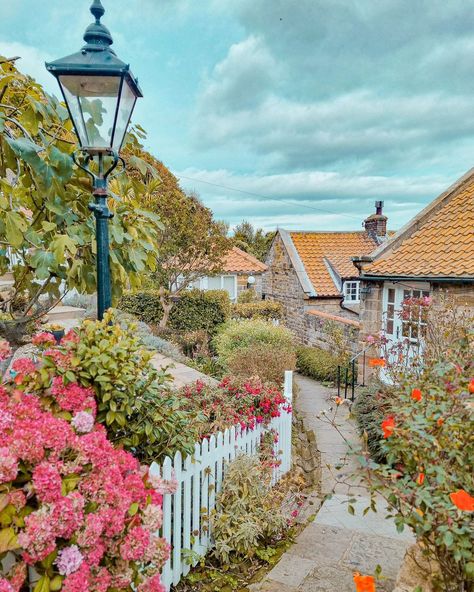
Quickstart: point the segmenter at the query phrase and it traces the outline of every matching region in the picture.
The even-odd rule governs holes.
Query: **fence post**
[[[285,370],[284,385],[284,395],[287,400],[291,403],[293,398],[293,371],[289,370],[287,370],[286,372]]]

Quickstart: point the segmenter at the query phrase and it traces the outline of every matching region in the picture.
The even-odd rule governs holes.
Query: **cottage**
[[[401,318],[402,303],[405,299],[429,296],[436,298],[440,291],[447,291],[460,305],[474,310],[474,168],[457,181],[386,242],[380,246],[368,257],[360,257],[354,261],[361,271],[360,336],[360,351],[364,346],[368,335],[383,331],[389,340],[395,343],[408,339],[415,343],[422,332],[421,327],[413,326],[413,320],[408,323]],[[360,360],[359,375],[364,370]],[[365,368],[366,376],[371,371]]]
[[[300,231],[291,232],[280,228],[277,232],[266,261],[268,268],[264,275],[263,295],[266,299],[279,301],[283,305],[285,322],[302,343],[324,347],[326,342],[320,328],[329,320],[337,323],[351,336],[358,327],[360,292],[359,272],[351,260],[357,256],[368,255],[385,241],[387,233],[387,217],[382,213],[383,202],[376,202],[376,212],[367,218],[364,223],[365,229],[361,231],[338,232]]]
[[[210,290],[221,289],[226,290],[229,294],[231,301],[235,302],[240,293],[250,288],[254,289],[258,296],[262,296],[263,273],[267,270],[267,266],[253,256],[234,246],[226,255],[222,265],[222,273],[215,275],[203,277],[193,282],[192,287],[198,288],[202,290]]]

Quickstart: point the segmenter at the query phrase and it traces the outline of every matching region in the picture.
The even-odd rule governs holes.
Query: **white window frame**
[[[224,278],[229,278],[229,277],[234,279],[234,297],[229,296],[232,302],[234,302],[237,300],[238,290],[238,286],[237,275],[233,274],[224,274],[226,275],[213,276],[211,277],[216,278],[216,277],[220,278],[220,288],[219,289],[228,291],[224,286]],[[200,289],[207,291],[209,290],[209,275],[200,279]]]
[[[360,280],[350,280],[348,281],[344,281],[343,285],[344,303],[347,304],[360,304]],[[354,284],[356,288],[356,295],[355,293],[356,298],[347,298],[352,295],[348,290],[349,286],[351,286],[351,289]]]

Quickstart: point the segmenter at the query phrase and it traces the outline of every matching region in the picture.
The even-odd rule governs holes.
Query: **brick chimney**
[[[388,218],[383,214],[383,201],[375,201],[376,212],[365,219],[364,224],[365,229],[369,236],[378,242],[382,242],[385,240],[387,232],[387,222]]]

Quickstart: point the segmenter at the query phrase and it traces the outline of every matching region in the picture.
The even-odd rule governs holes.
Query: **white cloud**
[[[10,58],[19,56],[21,59],[16,62],[17,67],[23,72],[31,76],[39,83],[43,85],[48,92],[58,95],[59,91],[57,83],[51,74],[46,71],[45,66],[45,62],[55,59],[52,56],[34,47],[20,43],[7,41],[0,39],[0,54]]]

